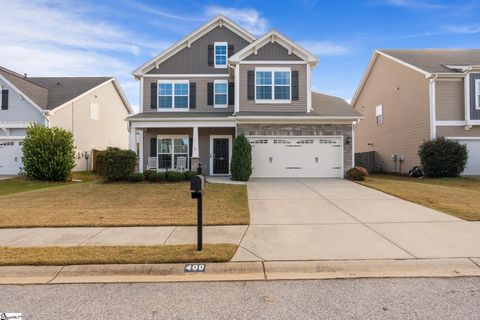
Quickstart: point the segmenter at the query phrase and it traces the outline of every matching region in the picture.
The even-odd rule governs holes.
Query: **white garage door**
[[[464,171],[463,175],[480,175],[480,140],[461,140],[460,142],[467,145],[468,151],[468,158],[467,165]]]
[[[0,140],[0,175],[14,175],[18,174],[22,165],[22,140]]]
[[[343,156],[342,137],[318,137],[320,136],[312,137],[302,136],[294,137],[248,137],[252,147],[252,177],[262,178],[343,178]]]

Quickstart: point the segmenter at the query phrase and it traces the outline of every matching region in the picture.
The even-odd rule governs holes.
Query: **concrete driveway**
[[[247,184],[251,217],[251,224],[246,231],[240,243],[240,247],[233,261],[318,260],[343,259],[385,259],[475,257],[480,257],[480,224],[476,222],[467,222],[449,215],[427,208],[345,180],[303,179],[260,179],[251,181]]]

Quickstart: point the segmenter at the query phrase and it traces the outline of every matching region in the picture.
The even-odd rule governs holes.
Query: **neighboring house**
[[[294,42],[275,30],[257,38],[225,17],[220,16],[207,23],[137,69],[132,73],[140,82],[140,113],[128,118],[131,128],[131,148],[139,154],[140,170],[151,169],[163,171],[172,170],[196,169],[201,162],[207,175],[229,175],[233,143],[236,136],[244,132],[252,145],[253,177],[343,177],[345,171],[352,167],[353,123],[362,116],[342,99],[311,92],[311,70],[317,65],[318,59]]]
[[[26,134],[26,128],[33,123],[50,127],[60,127],[72,132],[76,149],[75,156],[76,166],[74,170],[78,171],[91,169],[91,149],[104,149],[109,146],[128,148],[128,129],[124,119],[133,112],[116,79],[111,77],[28,77],[0,67],[0,85],[2,96],[0,107],[0,174],[18,174],[22,165],[22,144]]]
[[[403,158],[402,167],[403,174],[420,163],[417,153],[419,147],[425,140],[440,137],[457,140],[467,145],[469,157],[464,175],[480,175],[480,49],[467,50],[450,49],[452,50],[379,50],[375,51],[352,101],[354,108],[365,116],[356,129],[355,144],[356,152],[377,151],[380,165],[382,170],[391,172],[395,171],[399,172],[399,162],[395,163],[392,159],[392,155]]]

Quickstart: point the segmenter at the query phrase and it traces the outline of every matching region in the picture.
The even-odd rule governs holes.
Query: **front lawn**
[[[466,220],[476,221],[480,220],[480,189],[480,180],[471,178],[454,178],[424,179],[412,178],[404,176],[376,175],[371,175],[364,181],[358,183],[418,204],[438,210]]]
[[[72,184],[25,193],[21,193],[0,196],[0,228],[29,227],[117,226],[150,226],[173,225],[196,225],[196,200],[191,199],[188,182],[176,183],[117,183],[107,184],[96,181]],[[249,224],[249,215],[246,185],[207,184],[204,199],[204,225],[226,225]]]
[[[238,246],[235,244],[205,244],[201,253],[196,252],[196,245],[189,244],[187,245],[167,245],[145,246],[84,246],[62,247],[0,247],[0,266],[37,265],[62,265],[105,264],[143,264],[166,263],[221,262],[228,262],[232,258],[236,251]]]

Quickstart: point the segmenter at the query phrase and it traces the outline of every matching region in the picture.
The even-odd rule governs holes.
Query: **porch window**
[[[289,102],[291,99],[291,71],[287,68],[280,68],[272,70],[256,70],[255,77],[256,91],[255,89],[256,96],[255,98],[256,102]]]
[[[214,53],[215,51],[214,60],[214,67],[217,68],[226,68],[227,66],[227,50],[228,46],[227,42],[215,42],[214,47]]]
[[[158,86],[158,108],[163,110],[170,109],[188,109],[189,103],[189,80],[179,80],[177,81],[159,81]]]
[[[480,109],[480,79],[476,79],[475,82],[475,105],[476,109]]]
[[[215,80],[214,85],[214,107],[217,108],[226,108],[228,105],[228,81],[226,80]]]
[[[159,136],[157,140],[158,160],[158,169],[162,171],[183,170],[188,170],[189,165],[189,140],[187,136],[183,137],[163,137]]]

